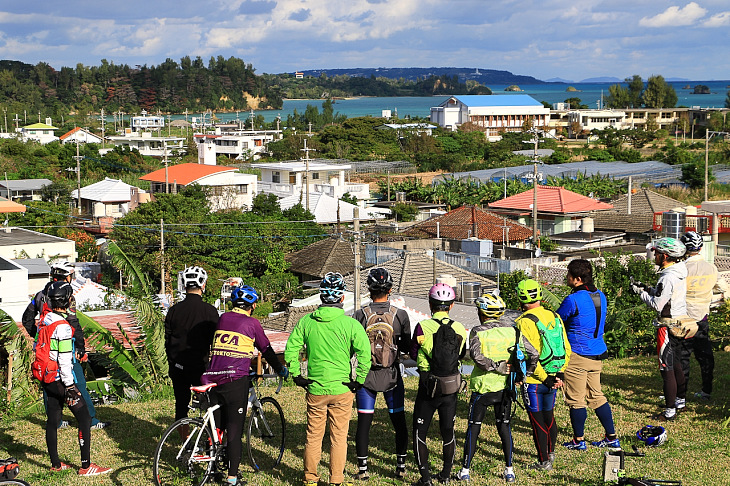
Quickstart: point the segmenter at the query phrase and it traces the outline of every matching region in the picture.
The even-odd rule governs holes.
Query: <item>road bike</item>
[[[215,393],[215,383],[191,388],[193,395],[190,408],[198,409],[202,415],[194,418],[182,418],[171,425],[163,434],[156,448],[153,465],[153,478],[156,486],[187,485],[201,486],[210,480],[221,481],[227,477],[228,463],[225,444],[217,426],[214,414],[221,406],[211,402],[211,393]],[[273,374],[257,375],[251,374],[250,379],[251,385],[249,389],[248,407],[251,413],[246,424],[246,449],[249,461],[256,472],[270,470],[280,465],[285,445],[286,421],[280,404],[271,396],[259,398],[258,386],[262,380],[279,379],[275,393],[279,393],[283,383],[283,378]]]

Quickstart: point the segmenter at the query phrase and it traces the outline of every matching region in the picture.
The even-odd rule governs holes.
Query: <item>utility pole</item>
[[[359,218],[359,207],[355,207],[353,210],[353,216],[354,238],[355,243],[354,256],[355,261],[354,264],[354,306],[353,311],[359,310],[361,301],[360,290],[360,241]]]
[[[309,152],[316,150],[307,147],[307,139],[304,139],[304,148],[300,150],[305,151],[305,174],[306,184],[305,188],[306,200],[306,209],[308,210],[310,209],[309,202],[309,191],[310,193],[309,184],[309,163],[310,159],[309,156]]]
[[[4,115],[4,132],[6,133],[8,132],[7,115],[7,108],[4,107],[3,109]]]
[[[164,145],[164,152],[165,174],[165,194],[169,193],[169,185],[168,170],[168,166],[167,149],[166,142],[163,141]]]
[[[76,144],[76,155],[74,158],[76,161],[76,169],[75,169],[77,177],[77,209],[79,214],[81,214],[81,205],[80,182],[80,162],[83,157],[79,153],[79,148],[78,135],[77,133]]]
[[[730,132],[718,131],[710,131],[708,126],[706,130],[705,165],[704,202],[708,200],[709,171],[709,141],[712,136],[719,135],[729,135]]]
[[[162,218],[160,221],[160,251],[161,273],[161,294],[165,294],[165,277],[164,254],[164,221]]]
[[[101,112],[101,121],[102,141],[102,148],[104,147],[105,133],[105,117],[104,110],[102,107]]]

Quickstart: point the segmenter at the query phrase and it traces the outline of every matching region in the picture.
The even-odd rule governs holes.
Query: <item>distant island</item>
[[[707,85],[703,85],[699,84],[701,85],[696,85],[694,86],[692,94],[712,94],[710,89]]]
[[[576,88],[572,86],[568,86],[566,89],[566,92],[579,92],[582,90],[579,90]]]
[[[305,76],[319,77],[324,74],[329,77],[341,76],[375,78],[401,79],[412,81],[419,81],[433,76],[437,77],[446,76],[452,77],[456,76],[461,83],[468,81],[475,81],[486,86],[493,85],[503,85],[520,84],[525,85],[546,84],[546,82],[531,76],[519,75],[507,71],[490,69],[458,67],[402,68],[355,68],[299,70]]]
[[[519,92],[523,91],[519,86],[515,85],[511,85],[504,89],[504,91],[511,92]]]

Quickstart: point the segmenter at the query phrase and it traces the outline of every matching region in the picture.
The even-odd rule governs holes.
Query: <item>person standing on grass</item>
[[[259,299],[257,292],[250,286],[244,285],[232,289],[231,294],[232,311],[224,313],[219,319],[212,348],[210,365],[201,380],[203,384],[216,383],[217,385],[212,394],[214,403],[220,403],[221,407],[217,413],[216,422],[227,431],[228,472],[227,485],[238,486],[246,484],[237,478],[242,450],[242,436],[248,403],[249,375],[251,371],[251,360],[254,356],[254,348],[258,349],[260,354],[277,373],[285,379],[288,375],[288,369],[280,363],[259,321],[251,316]]]
[[[517,286],[517,296],[524,312],[515,321],[516,327],[537,351],[539,358],[534,373],[526,378],[523,387],[523,398],[533,431],[533,437],[537,451],[537,462],[527,469],[547,471],[553,470],[554,450],[558,432],[554,417],[554,408],[557,389],[563,386],[563,373],[570,360],[571,349],[562,320],[558,314],[542,306],[542,286],[535,280],[527,279],[519,282]]]
[[[219,318],[218,312],[214,306],[203,301],[202,297],[207,280],[207,272],[197,265],[183,269],[182,280],[186,293],[185,299],[170,308],[165,318],[165,348],[169,365],[169,375],[172,382],[175,399],[175,421],[187,416],[191,395],[190,386],[201,386],[201,376],[205,372],[209,353]],[[180,432],[185,433],[184,427]]]
[[[449,482],[455,456],[456,448],[454,429],[458,393],[461,389],[460,361],[466,352],[467,332],[462,324],[450,318],[449,313],[453,306],[456,296],[454,291],[448,284],[438,283],[429,290],[429,305],[433,317],[419,322],[414,330],[410,354],[417,362],[419,374],[419,384],[414,406],[413,419],[413,447],[420,478],[416,486],[432,486],[432,480],[429,461],[429,453],[426,441],[428,432],[434,413],[438,410],[442,449],[443,469],[433,478],[440,483]]]
[[[572,352],[569,363],[564,372],[564,387],[565,401],[569,408],[570,418],[573,431],[573,439],[563,444],[569,450],[586,450],[586,443],[584,433],[587,416],[586,403],[595,412],[605,431],[604,438],[599,441],[590,442],[592,446],[620,449],[620,442],[616,434],[611,408],[601,389],[602,360],[607,358],[607,347],[604,340],[604,333],[607,308],[607,299],[603,292],[595,287],[593,280],[593,269],[590,262],[584,259],[574,259],[568,264],[566,281],[572,292],[563,301],[557,311],[565,325],[566,333]]]
[[[407,454],[408,436],[404,405],[405,391],[398,358],[399,353],[409,353],[411,333],[408,314],[404,310],[393,307],[388,300],[393,284],[391,275],[385,268],[372,268],[368,274],[367,283],[372,303],[366,308],[356,310],[352,317],[361,323],[367,332],[371,342],[372,364],[364,385],[356,394],[356,404],[358,415],[356,438],[356,452],[359,470],[354,479],[365,480],[370,477],[368,470],[368,453],[370,429],[372,424],[377,393],[382,392],[387,405],[391,422],[395,431],[396,460],[395,477],[399,479],[405,478],[406,470],[405,462]]]
[[[680,238],[687,250],[685,263],[688,273],[686,303],[688,316],[697,322],[698,329],[694,336],[686,338],[680,342],[680,359],[686,383],[689,384],[690,368],[690,358],[693,351],[700,368],[702,388],[695,396],[704,400],[710,400],[713,388],[714,356],[711,342],[709,336],[709,326],[708,319],[713,291],[721,292],[724,300],[726,290],[725,285],[719,284],[717,267],[712,263],[705,261],[700,252],[703,246],[703,237],[696,232],[690,231]]]
[[[648,288],[639,283],[633,283],[631,287],[641,300],[655,310],[658,315],[653,324],[657,327],[657,349],[665,399],[665,410],[650,417],[660,422],[675,421],[678,412],[683,411],[686,404],[686,383],[680,359],[680,338],[671,333],[669,328],[675,328],[679,325],[678,318],[686,317],[687,313],[686,301],[688,269],[682,259],[686,252],[685,244],[675,238],[665,237],[656,241],[652,247],[655,264],[660,267],[660,275],[656,287]]]
[[[466,481],[470,480],[470,465],[476,449],[477,440],[488,407],[494,407],[495,424],[500,438],[505,462],[504,480],[508,483],[515,483],[515,473],[512,465],[513,445],[511,422],[514,386],[525,377],[510,376],[520,371],[512,366],[520,367],[516,357],[517,345],[527,356],[525,367],[527,374],[532,373],[537,362],[538,354],[536,350],[517,330],[510,322],[500,321],[507,307],[500,295],[486,294],[475,300],[480,324],[471,330],[469,345],[470,355],[475,364],[470,381],[470,388],[472,392],[469,405],[468,424],[464,446],[464,456],[461,470],[457,476],[459,480]]]
[[[50,337],[50,348],[49,359],[57,363],[56,379],[50,383],[42,383],[43,390],[48,397],[47,404],[46,441],[51,461],[51,472],[59,472],[71,468],[59,459],[57,439],[57,425],[61,417],[64,404],[69,408],[77,420],[79,427],[78,441],[81,452],[81,466],[78,472],[79,476],[93,476],[110,473],[111,469],[98,466],[90,461],[91,420],[85,400],[74,381],[73,370],[73,356],[74,352],[73,329],[66,319],[73,292],[71,285],[67,282],[59,281],[51,284],[47,289],[46,295],[51,311],[46,313],[39,325],[39,329],[48,326],[55,326]]]
[[[343,308],[345,286],[342,274],[329,272],[325,275],[320,285],[320,299],[322,303],[316,311],[301,318],[292,331],[285,347],[285,360],[290,370],[293,381],[306,390],[307,425],[304,455],[304,486],[316,486],[320,478],[318,471],[325,428],[329,424],[330,446],[329,485],[351,485],[353,481],[345,480],[344,471],[347,459],[347,437],[355,392],[362,388],[371,366],[370,342],[362,325],[354,319],[345,315]],[[307,357],[307,378],[301,375],[299,360],[302,351]],[[357,360],[356,374],[353,379],[351,360],[355,356]]]
[[[73,374],[76,385],[83,397],[91,417],[91,429],[102,429],[110,426],[111,422],[99,420],[96,415],[96,409],[88,392],[83,368],[81,363],[89,360],[85,350],[85,338],[83,330],[76,315],[75,300],[72,294],[67,313],[66,321],[72,326],[74,332],[73,337],[75,350],[73,361]],[[74,265],[67,261],[57,261],[50,265],[50,280],[43,289],[37,293],[28,305],[22,316],[22,323],[31,338],[35,338],[37,332],[36,319],[43,311],[44,304],[48,305],[47,293],[48,289],[53,282],[65,282],[70,284],[74,279],[75,269]],[[58,428],[65,428],[69,426],[69,422],[61,418],[59,420]],[[44,393],[44,405],[47,409],[47,395]]]

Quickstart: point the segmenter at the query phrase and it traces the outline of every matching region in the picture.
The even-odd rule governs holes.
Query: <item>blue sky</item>
[[[730,79],[730,2],[726,0],[669,1],[659,0],[541,0],[218,0],[214,1],[130,0],[115,2],[102,0],[37,1],[33,2],[2,2],[0,9],[0,59],[12,59],[34,64],[43,60],[54,67],[100,64],[101,59],[117,64],[156,65],[168,58],[178,61],[185,55],[201,57],[206,63],[211,56],[238,57],[253,65],[258,73],[276,73],[318,68],[455,66],[500,69],[544,79],[558,77],[575,81],[598,76],[661,75],[695,80]]]

